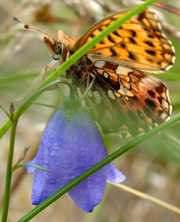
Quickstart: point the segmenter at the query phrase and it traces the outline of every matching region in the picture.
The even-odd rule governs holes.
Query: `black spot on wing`
[[[162,94],[164,91],[164,87],[163,86],[159,86],[154,89],[158,92],[156,93]]]
[[[133,30],[131,30],[131,33],[134,38],[136,35],[137,35],[135,31]]]
[[[161,63],[163,62],[159,61],[156,63],[160,66],[163,64]]]
[[[129,52],[129,58],[133,60],[136,60],[135,55],[133,53]]]
[[[116,30],[112,33],[115,35],[119,37],[121,37]]]
[[[131,43],[136,44],[136,41],[131,37],[129,37],[129,39]]]
[[[161,105],[162,103],[162,97],[158,97],[158,100]]]
[[[156,95],[152,90],[148,90],[147,92],[149,95],[150,96],[153,98],[155,98]]]
[[[149,41],[144,41],[145,44],[149,46],[154,47],[154,46],[153,42]]]
[[[150,55],[155,56],[156,56],[156,52],[152,50],[146,50],[144,51]]]
[[[149,58],[146,58],[147,61],[153,63],[154,62],[153,59]]]
[[[113,48],[110,48],[110,50],[112,54],[111,53],[110,57],[114,57],[118,55],[117,54]]]
[[[102,40],[98,43],[101,44],[105,44],[103,40]]]
[[[116,43],[111,37],[109,34],[107,37],[110,42],[115,43]]]
[[[151,34],[149,34],[146,36],[153,39],[155,37]]]
[[[154,110],[156,108],[156,104],[151,100],[147,98],[146,100],[145,98],[145,102],[148,107],[152,110]]]
[[[122,48],[126,48],[126,44],[125,43],[121,43],[120,45]]]

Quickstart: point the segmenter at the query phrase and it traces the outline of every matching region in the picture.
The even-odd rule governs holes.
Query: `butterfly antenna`
[[[53,37],[42,30],[38,28],[31,25],[27,24],[22,20],[17,17],[13,17],[13,20],[19,22],[23,23],[24,24],[24,28],[26,29],[30,29],[41,33],[47,36],[53,40],[55,43],[56,41]]]

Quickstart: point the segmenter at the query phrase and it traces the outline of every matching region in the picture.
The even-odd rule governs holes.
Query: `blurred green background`
[[[73,37],[78,39],[90,25],[114,11],[123,10],[132,6],[135,1],[101,0],[61,0],[57,1],[49,0],[32,0],[17,1],[11,0],[8,1],[0,0],[0,105],[9,110],[10,102],[14,102],[16,109],[24,100],[42,81],[42,77],[44,69],[47,64],[52,64],[55,68],[59,65],[52,63],[50,54],[43,41],[43,34],[23,29],[23,25],[12,20],[14,15],[56,37],[58,29],[61,29]],[[129,186],[167,202],[173,205],[180,206],[180,125],[178,123],[165,130],[159,135],[153,137],[138,146],[115,161],[115,165],[126,175],[127,180],[123,183]],[[180,221],[180,216],[154,204],[148,201],[135,196],[108,184],[105,196],[102,203],[94,209],[93,213],[86,214],[77,207],[67,194],[61,198],[30,221],[36,222],[47,221],[76,222],[89,222],[93,221],[114,222],[162,222],[176,222]],[[25,147],[31,146],[24,162],[32,158],[35,154],[44,128],[54,111],[51,109],[33,104],[23,115],[20,119],[17,131],[16,143],[14,157],[14,165]],[[172,117],[180,112],[180,63],[178,62],[180,55],[180,29],[179,16],[169,12],[155,8],[163,14],[170,27],[176,30],[165,35],[172,41],[176,51],[176,62],[173,68],[164,74],[158,75],[158,78],[165,82],[170,92],[170,96],[173,108]],[[25,170],[19,169],[13,173],[13,179],[12,183],[13,187],[10,204],[9,217],[9,221],[16,221],[30,210],[34,208],[30,203],[33,175],[26,174]],[[9,137],[9,131],[0,141],[0,199],[2,203],[4,187],[6,164],[8,155]],[[110,153],[129,141],[133,138],[123,139],[117,136],[106,136],[104,139]],[[37,100],[42,103],[54,104],[61,101],[55,90],[45,93]],[[2,126],[8,118],[2,110],[0,110],[0,125]],[[166,2],[180,9],[180,0],[173,0]]]

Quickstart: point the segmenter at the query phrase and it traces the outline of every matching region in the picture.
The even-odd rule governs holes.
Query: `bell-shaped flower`
[[[34,167],[26,167],[29,173],[35,173],[33,185],[33,192],[31,198],[32,204],[37,205],[69,182],[104,158],[108,156],[107,151],[100,133],[96,125],[86,110],[74,113],[68,121],[67,114],[65,111],[58,109],[47,125],[44,131],[36,157],[31,161],[26,164],[33,164],[41,166],[49,170],[49,173]],[[105,166],[73,188],[69,192],[69,194],[75,203],[83,210],[87,212],[91,212],[95,206],[101,202],[105,191],[106,183],[106,179],[114,183],[120,183],[126,178],[121,172],[117,170],[113,164],[110,163]]]

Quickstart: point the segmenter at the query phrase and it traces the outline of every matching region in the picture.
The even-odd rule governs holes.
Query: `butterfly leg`
[[[55,68],[50,65],[46,65],[43,75],[43,82],[44,82],[47,71],[48,68],[54,71],[57,70]]]

